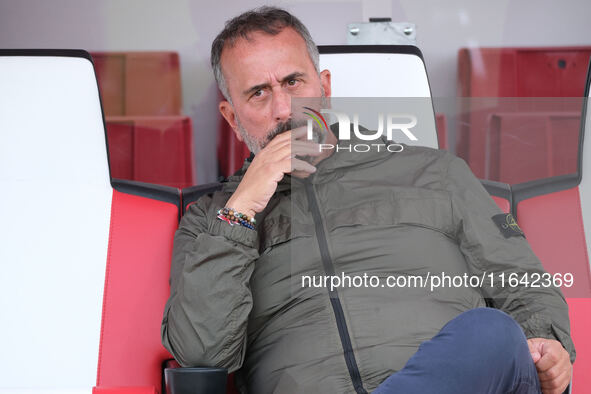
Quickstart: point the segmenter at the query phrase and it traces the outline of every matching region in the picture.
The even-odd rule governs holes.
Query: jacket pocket
[[[288,216],[283,214],[279,214],[266,218],[259,232],[261,254],[263,254],[271,250],[271,249],[296,238],[305,237],[311,237],[313,234],[313,227],[311,223],[303,223],[299,220],[295,220]]]
[[[434,190],[419,188],[395,187],[385,194],[378,200],[362,201],[357,204],[350,204],[348,207],[330,211],[326,217],[327,226],[330,232],[341,227],[370,225],[375,226],[417,226],[440,232],[450,237],[454,237],[455,232],[450,195],[445,191]]]

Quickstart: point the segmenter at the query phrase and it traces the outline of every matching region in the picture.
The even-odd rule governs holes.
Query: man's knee
[[[514,350],[521,345],[526,344],[525,336],[522,329],[516,321],[510,316],[504,312],[493,308],[477,308],[464,312],[454,319],[457,323],[456,329],[460,329],[466,336],[464,339],[474,341],[472,345],[481,347],[489,347],[494,351]]]

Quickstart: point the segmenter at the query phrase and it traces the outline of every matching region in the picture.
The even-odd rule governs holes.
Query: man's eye
[[[295,86],[297,82],[297,80],[296,79],[292,79],[288,81],[288,85],[293,86]]]
[[[260,89],[256,91],[253,95],[253,97],[259,97],[261,96],[263,92],[262,89]]]

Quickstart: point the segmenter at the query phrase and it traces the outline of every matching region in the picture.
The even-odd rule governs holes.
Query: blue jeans
[[[454,393],[541,393],[540,385],[536,369],[530,354],[526,338],[521,328],[512,317],[502,311],[491,308],[478,308],[462,313],[447,323],[436,336],[420,345],[417,351],[408,361],[403,369],[393,374],[377,387],[373,394],[406,393],[435,393],[439,394]]]

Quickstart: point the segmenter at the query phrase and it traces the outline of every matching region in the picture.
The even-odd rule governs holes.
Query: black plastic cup
[[[166,394],[226,394],[227,386],[226,388],[228,374],[227,369],[221,368],[207,368],[192,367],[188,368],[165,368],[164,372],[166,389]]]

